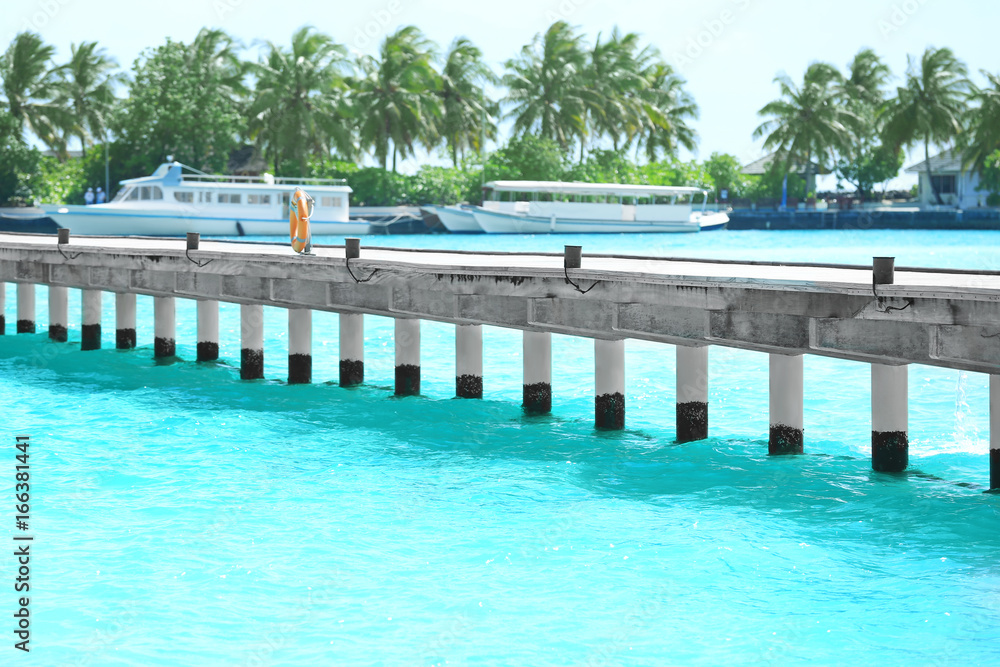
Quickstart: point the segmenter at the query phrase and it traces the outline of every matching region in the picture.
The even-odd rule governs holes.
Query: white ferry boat
[[[727,213],[707,210],[708,192],[700,188],[688,187],[595,183],[525,181],[493,181],[484,185],[484,205],[473,210],[474,219],[484,231],[490,233],[610,233],[633,232],[694,232],[724,229],[728,221]],[[700,207],[696,210],[696,198],[700,195]]]
[[[217,176],[205,174],[176,162],[169,162],[160,165],[151,176],[121,181],[121,190],[111,203],[85,206],[41,204],[43,211],[61,227],[68,228],[76,235],[125,235],[182,236],[189,232],[198,232],[204,235],[289,235],[289,201],[296,187],[301,187],[316,201],[309,226],[312,235],[352,235],[369,233],[368,222],[349,220],[349,197],[352,190],[342,181],[312,179],[276,178],[266,173],[261,177]],[[183,173],[184,168],[196,173]]]
[[[450,206],[423,206],[424,209],[436,215],[446,229],[452,233],[484,233],[483,229],[476,220],[474,213],[477,207],[466,205],[454,205]]]

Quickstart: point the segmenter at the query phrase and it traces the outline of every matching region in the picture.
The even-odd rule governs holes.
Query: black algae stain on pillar
[[[460,398],[482,398],[483,394],[483,378],[480,376],[466,374],[456,377],[456,396]]]
[[[904,431],[874,432],[872,434],[872,469],[879,472],[901,472],[905,470],[908,464],[908,434]]]
[[[990,490],[1000,490],[1000,449],[990,449]]]
[[[682,443],[702,440],[708,438],[708,403],[697,402],[676,403],[676,420],[677,442]]]
[[[35,322],[30,320],[17,320],[16,327],[17,333],[27,333],[31,334],[35,333]]]
[[[625,399],[622,393],[616,392],[616,393],[597,396],[595,399],[595,427],[601,429],[608,429],[619,430],[624,428],[625,414]]]
[[[307,384],[311,383],[312,362],[312,356],[307,354],[290,354],[288,358],[288,384]]]
[[[241,364],[240,377],[244,380],[253,380],[263,378],[263,350],[241,349]]]
[[[551,385],[548,383],[523,384],[523,408],[526,413],[531,414],[548,414],[551,410]]]
[[[219,357],[219,352],[218,343],[214,342],[197,342],[197,361],[216,361]]]
[[[90,350],[97,350],[101,348],[101,324],[84,324],[81,328],[81,350],[87,351]]]
[[[416,395],[420,394],[420,366],[406,364],[395,367],[395,394],[399,396]]]
[[[136,347],[136,333],[134,328],[132,329],[116,329],[116,349],[132,349]]]
[[[154,340],[154,356],[158,358],[172,357],[175,356],[175,340],[171,338],[164,338],[156,337]]]
[[[362,384],[364,380],[364,362],[361,360],[340,360],[340,387],[348,387]]]
[[[804,451],[804,445],[803,430],[782,424],[770,425],[769,442],[769,455],[802,454]]]
[[[49,326],[48,335],[50,339],[56,342],[66,342],[68,339],[68,332],[66,326],[55,324],[50,324]]]
[[[1,314],[0,315],[0,335],[5,335],[6,333],[6,324],[5,315]]]

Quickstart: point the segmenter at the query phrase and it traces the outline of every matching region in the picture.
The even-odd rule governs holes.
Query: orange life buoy
[[[290,235],[292,248],[298,253],[309,254],[311,249],[311,235],[309,227],[309,221],[312,211],[312,205],[313,199],[301,189],[297,188],[289,201]]]

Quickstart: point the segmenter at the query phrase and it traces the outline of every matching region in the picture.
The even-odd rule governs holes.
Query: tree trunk
[[[86,152],[85,137],[82,131],[79,136],[81,143],[81,159],[86,159]]]
[[[937,189],[934,185],[929,154],[929,135],[925,139],[925,163],[929,186],[934,196],[937,205],[943,205],[944,203]]]
[[[397,150],[395,144],[393,144],[393,148],[392,169],[393,173],[395,174],[397,170]]]

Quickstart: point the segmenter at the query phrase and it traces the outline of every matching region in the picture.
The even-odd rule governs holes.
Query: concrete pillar
[[[136,345],[136,295],[132,293],[116,293],[116,349],[134,349]]]
[[[990,480],[989,489],[994,490],[1000,490],[1000,375],[990,375]]]
[[[288,384],[307,384],[311,382],[312,362],[311,350],[312,338],[312,311],[308,309],[288,309]]]
[[[52,286],[50,285],[48,289],[49,317],[49,326],[48,333],[51,340],[58,342],[66,342],[68,339],[68,288],[59,286]]]
[[[886,472],[902,472],[908,465],[908,365],[893,366],[871,364],[872,394],[872,466],[875,471]]]
[[[174,297],[154,297],[154,357],[163,358],[175,356],[176,321],[176,306]]]
[[[197,305],[197,361],[216,361],[219,357],[219,305],[217,300],[198,300]]]
[[[523,331],[523,410],[529,414],[548,414],[551,410],[551,332]]]
[[[0,282],[0,335],[5,335],[6,331],[5,306],[6,304],[6,283]]]
[[[364,316],[360,314],[340,313],[339,321],[340,386],[345,387],[360,385],[364,380]]]
[[[803,374],[803,355],[784,355],[771,353],[769,357],[769,408],[770,418],[769,441],[769,454],[803,454],[803,395],[804,391]]]
[[[625,385],[624,340],[609,340],[595,339],[595,427],[602,429],[623,429],[625,421]]]
[[[395,318],[395,394],[400,396],[420,394],[420,319],[411,319]]]
[[[677,442],[681,443],[707,439],[708,433],[708,346],[691,347],[677,345],[676,350],[676,426]]]
[[[240,377],[244,380],[251,380],[263,378],[263,306],[242,304],[241,309],[241,370]]]
[[[17,318],[16,329],[17,333],[35,333],[35,285],[31,283],[17,283]]]
[[[81,289],[82,307],[81,350],[97,350],[101,348],[101,325],[102,303],[102,292],[99,290]]]
[[[460,398],[483,398],[483,350],[482,325],[456,325],[456,396]]]

